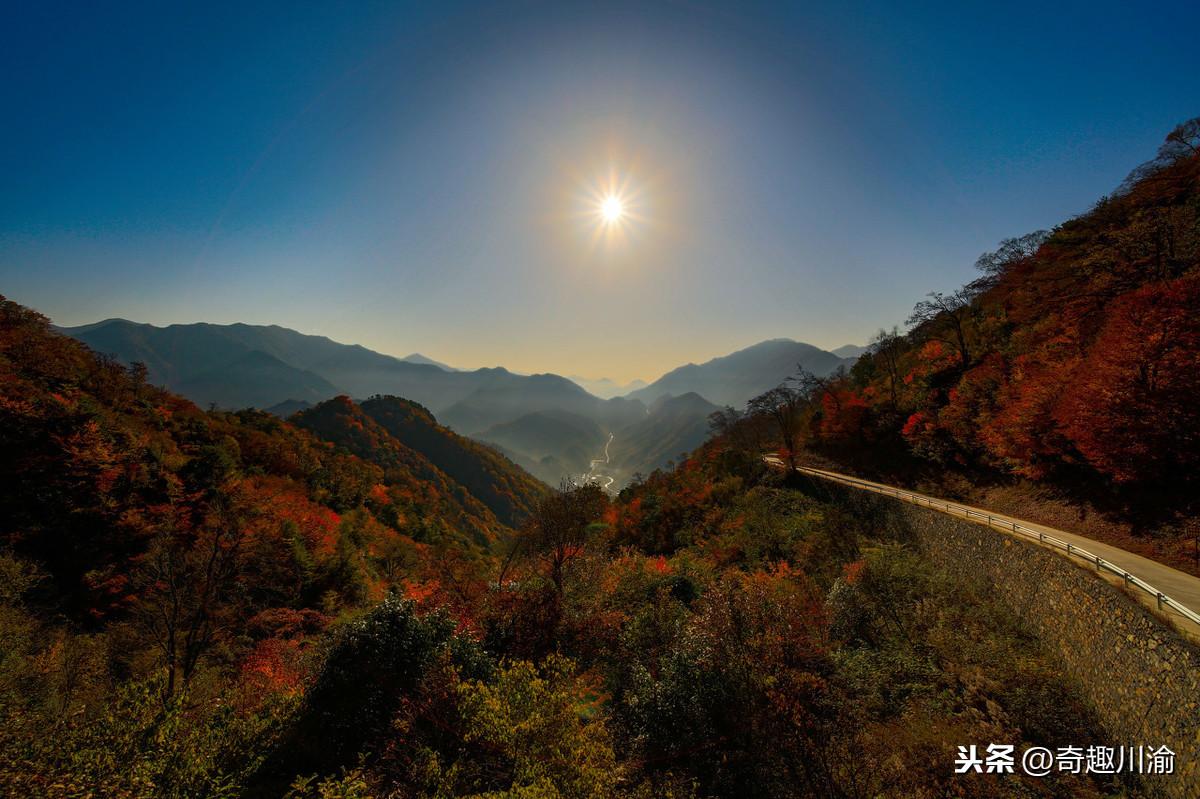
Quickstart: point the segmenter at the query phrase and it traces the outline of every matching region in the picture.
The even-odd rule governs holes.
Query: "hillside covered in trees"
[[[972,485],[1024,483],[1046,489],[1070,504],[1092,507],[1138,534],[1155,531],[1160,539],[1143,551],[1183,567],[1198,568],[1195,518],[1200,508],[1200,288],[1200,118],[1179,126],[1168,137],[1156,159],[1136,169],[1117,192],[1100,200],[1090,211],[1055,228],[1004,241],[998,250],[979,258],[980,278],[952,294],[933,293],[915,306],[908,332],[882,331],[850,371],[824,378],[801,373],[752,403],[746,416],[728,411],[716,420],[718,429],[761,427],[747,446],[777,445],[824,455],[845,467],[901,482],[961,475]],[[1137,548],[1138,541],[1123,538],[1120,544]],[[1108,527],[1090,531],[1103,537]]]
[[[53,331],[40,315],[6,301],[0,323],[4,549],[0,556],[0,790],[12,795],[162,797],[679,797],[908,796],[947,789],[954,741],[1000,738],[1049,745],[1083,745],[1099,736],[1097,723],[1034,640],[980,588],[953,585],[904,547],[903,537],[870,517],[788,486],[730,439],[718,438],[671,473],[658,473],[611,498],[592,485],[549,493],[490,451],[445,432],[421,406],[395,398],[328,401],[287,423],[262,412],[205,412]],[[1121,787],[1100,777],[1062,774],[1037,783],[1041,795],[1101,796]],[[981,774],[971,782],[973,796],[1008,796],[1013,783]]]
[[[54,744],[52,733],[127,700],[146,712],[213,702],[225,695],[250,703],[264,681],[285,692],[293,690],[308,649],[330,626],[396,592],[436,579],[453,562],[489,559],[549,489],[494,452],[442,428],[422,407],[394,398],[376,398],[360,407],[341,397],[311,409],[297,426],[260,411],[209,412],[145,382],[144,369],[125,367],[52,330],[45,317],[4,299],[0,305],[0,469],[7,488],[0,499],[0,556],[4,570],[3,652],[0,657],[5,773],[31,795],[42,795],[62,765],[22,766],[12,759],[36,757],[21,745]]]

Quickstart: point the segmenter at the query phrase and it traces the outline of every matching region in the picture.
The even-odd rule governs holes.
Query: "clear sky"
[[[900,322],[925,291],[953,288],[971,278],[974,259],[1002,238],[1048,227],[1086,209],[1151,155],[1171,126],[1200,112],[1200,3],[835,3],[557,2],[283,4],[5,4],[0,29],[0,292],[69,326],[115,316],[161,324],[193,321],[275,323],[400,355],[416,350],[458,366],[504,365],[519,370],[643,379],[771,337],[790,337],[831,348]],[[598,236],[591,196],[612,176],[622,185],[628,211],[618,235]]]

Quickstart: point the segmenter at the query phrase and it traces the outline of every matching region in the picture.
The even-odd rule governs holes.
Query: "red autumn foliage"
[[[1195,472],[1200,462],[1200,275],[1197,271],[1171,281],[1147,285],[1114,301],[1090,350],[1077,371],[1074,385],[1057,400],[1051,414],[1062,432],[1094,468],[1120,482],[1165,479],[1173,469]]]
[[[258,642],[242,662],[241,669],[241,680],[253,693],[280,693],[290,696],[299,693],[304,685],[304,673],[300,665],[302,650],[300,642],[292,639],[269,638]]]
[[[819,429],[821,437],[828,441],[833,441],[865,436],[865,423],[869,410],[868,402],[861,393],[850,389],[838,387],[821,393],[822,416]]]
[[[102,633],[115,623],[137,631],[149,653],[142,658],[165,677],[164,695],[171,696],[207,667],[244,663],[247,674],[277,688],[295,687],[294,656],[307,638],[321,634],[336,616],[379,600],[406,579],[433,570],[431,551],[413,538],[456,544],[479,557],[493,540],[512,533],[504,520],[529,508],[547,489],[491,451],[442,428],[420,407],[392,397],[364,402],[387,426],[344,397],[310,410],[313,432],[259,411],[206,411],[146,382],[147,370],[97,355],[78,342],[54,331],[46,317],[0,297],[0,478],[9,489],[0,493],[0,549],[37,564],[56,612],[88,632]],[[404,445],[393,432],[411,436],[415,446]]]
[[[848,584],[853,585],[857,584],[862,577],[863,571],[866,565],[866,560],[857,560],[844,565],[843,570],[843,577]]]
[[[1195,399],[1200,393],[1200,153],[1177,147],[1137,174],[1122,192],[1099,202],[1093,210],[1054,229],[1003,243],[998,251],[979,259],[986,276],[954,295],[954,304],[923,303],[909,334],[883,334],[847,375],[813,381],[807,409],[810,448],[858,461],[902,463],[907,457],[1050,482],[1093,496],[1120,495],[1126,508],[1148,508],[1147,491],[1155,494],[1154,506],[1184,514],[1200,494],[1200,408]]]

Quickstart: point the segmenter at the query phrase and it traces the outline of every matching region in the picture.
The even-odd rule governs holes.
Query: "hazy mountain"
[[[495,425],[474,437],[497,447],[528,471],[551,485],[557,485],[563,477],[585,473],[588,469],[591,459],[598,456],[609,436],[593,419],[563,411],[540,411],[524,415],[510,422]]]
[[[704,441],[711,403],[740,405],[795,372],[797,363],[822,376],[850,361],[806,344],[782,339],[765,342],[703,364],[679,367],[648,386],[637,387],[625,397],[601,398],[578,383],[582,382],[605,394],[623,389],[610,380],[569,379],[553,374],[520,375],[499,367],[460,372],[417,353],[403,359],[277,326],[193,324],[159,327],[113,318],[96,324],[62,330],[100,352],[111,354],[125,362],[145,362],[151,380],[207,406],[268,408],[277,415],[322,418],[312,407],[341,394],[355,397],[392,396],[384,404],[368,399],[359,410],[370,418],[373,408],[398,427],[388,433],[431,463],[433,450],[453,463],[504,460],[490,448],[479,447],[469,459],[464,453],[479,445],[454,436],[446,427],[486,442],[535,476],[554,484],[563,476],[586,473],[590,459],[600,456],[610,433],[614,435],[611,472],[625,479],[637,471],[648,472]],[[453,473],[438,466],[453,481],[482,485],[505,484],[477,471]],[[501,492],[489,500],[505,518]]]
[[[788,339],[772,339],[701,364],[688,364],[673,370],[644,388],[631,392],[627,397],[649,403],[664,395],[682,395],[693,391],[711,402],[739,407],[755,396],[777,385],[785,378],[796,373],[798,365],[818,376],[825,376],[852,362],[810,345]]]
[[[86,326],[59,329],[64,333],[82,341],[97,352],[114,356],[127,363],[141,362],[148,366],[148,381],[176,390],[183,381],[202,376],[231,363],[255,350],[271,353],[263,347],[249,347],[240,341],[231,327],[204,324],[174,325],[162,328],[121,319],[110,319]]]
[[[306,410],[313,407],[313,403],[301,400],[289,399],[264,409],[267,412],[284,419],[299,411]]]
[[[433,409],[438,413],[494,379],[493,370],[480,370],[476,372],[449,372],[434,365],[410,363],[368,350],[355,351],[348,350],[320,364],[319,371],[352,396],[364,397],[379,393],[406,397]]]
[[[222,365],[202,374],[177,381],[172,388],[202,406],[215,405],[222,408],[257,407],[262,408],[276,405],[280,396],[305,402],[319,402],[337,393],[337,389],[325,379],[314,373],[291,366],[271,355],[257,349],[245,353]]]
[[[867,346],[847,344],[849,345],[844,345],[830,351],[841,358],[848,359],[856,359],[871,349]]]
[[[705,441],[709,435],[708,416],[719,408],[693,391],[679,396],[662,396],[651,406],[649,414],[639,421],[616,432],[609,450],[611,466],[607,472],[616,478],[615,488],[619,488],[637,473],[648,474],[685,453],[689,453]]]
[[[280,326],[192,324],[180,324],[161,327],[115,319],[61,331],[82,341],[96,351],[112,355],[125,362],[141,361],[148,366],[150,380],[198,401],[204,400],[189,393],[188,380],[204,377],[207,386],[219,379],[221,370],[253,351],[263,352],[296,369],[317,374],[333,387],[316,401],[344,393],[359,397],[391,393],[417,401],[437,411],[477,390],[481,381],[464,377],[470,373],[449,372],[437,365],[409,362],[356,345],[341,344],[322,336],[307,335]],[[298,394],[287,384],[280,384],[273,396],[264,396],[257,387],[243,386],[240,374],[230,374],[221,393],[229,407],[257,406],[266,407],[291,399],[314,400],[308,393]]]
[[[401,359],[406,362],[420,364],[435,366],[446,371],[461,371],[448,365],[423,355],[420,353],[414,352]]]
[[[59,329],[64,333],[84,342],[95,351],[112,355],[127,363],[139,361],[147,365],[149,380],[191,397],[183,387],[191,380],[213,381],[226,368],[254,352],[263,353],[291,368],[316,375],[337,388],[320,399],[335,395],[343,386],[324,369],[325,365],[338,361],[401,362],[357,346],[340,344],[322,336],[305,335],[283,327],[239,324],[219,325],[205,323],[179,324],[160,327],[117,318],[85,326]],[[258,405],[260,399],[239,396],[241,375],[231,375],[221,392],[229,396],[232,405]],[[303,397],[287,393],[281,385],[278,396],[270,404]],[[434,369],[410,364],[411,369]]]
[[[599,471],[614,478],[613,488],[620,489],[637,473],[648,474],[684,453],[690,453],[708,438],[708,416],[719,408],[694,392],[678,396],[662,396],[648,409],[641,408],[635,420],[619,426],[602,426],[587,417],[560,411],[538,411],[488,429],[474,437],[496,447],[527,471],[554,486],[564,477],[576,478],[589,471],[591,460],[601,457],[612,433],[608,465]]]
[[[572,375],[568,378],[593,395],[606,399],[625,395],[648,385],[645,381],[638,379],[622,385],[608,378],[592,379],[576,375]]]
[[[592,395],[571,381],[556,375],[542,374],[523,377],[499,370],[504,375],[495,375],[487,384],[439,414],[451,427],[469,434],[479,433],[529,413],[541,411],[563,411],[586,417],[606,429],[616,429],[646,415],[643,402],[621,398],[603,400]]]
[[[537,410],[561,410],[582,414],[606,426],[619,426],[645,414],[642,404],[621,400],[608,401],[595,397],[567,379],[554,375],[518,375],[500,367],[457,372],[434,362],[418,363],[276,326],[192,324],[159,327],[112,318],[100,323],[61,330],[102,353],[110,354],[127,363],[138,361],[147,364],[150,381],[179,392],[202,404],[214,402],[224,407],[272,407],[291,400],[314,403],[343,393],[360,398],[380,394],[400,396],[423,405],[460,432],[477,432]],[[415,354],[408,357],[431,360]]]

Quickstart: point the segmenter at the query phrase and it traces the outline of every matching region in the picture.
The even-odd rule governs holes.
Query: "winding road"
[[[968,520],[1052,549],[1061,554],[1094,565],[1098,572],[1112,583],[1142,589],[1128,592],[1150,608],[1162,611],[1182,631],[1193,637],[1200,635],[1200,578],[1114,546],[1067,531],[1015,518],[989,510],[922,494],[905,489],[823,469],[796,466],[797,472],[895,498]],[[764,460],[773,467],[787,469],[786,465],[777,455],[765,455]]]
[[[590,462],[589,472],[583,478],[585,483],[597,483],[605,490],[609,490],[616,479],[608,475],[600,474],[597,470],[597,466],[607,466],[610,462],[609,448],[615,436],[610,432],[610,436],[605,445],[603,458],[592,459]]]

